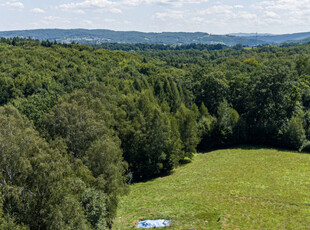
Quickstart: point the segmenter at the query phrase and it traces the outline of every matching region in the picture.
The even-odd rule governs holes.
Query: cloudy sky
[[[95,29],[132,30],[149,32],[178,31],[194,32],[196,31],[207,32],[215,34],[224,34],[236,32],[284,33],[302,32],[310,31],[310,0],[278,0],[268,1],[254,0],[252,1],[244,0],[153,0],[0,0],[0,31],[9,30],[44,28],[84,28]]]

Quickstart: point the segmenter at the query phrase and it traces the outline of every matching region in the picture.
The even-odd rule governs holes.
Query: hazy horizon
[[[214,35],[220,35],[247,34],[255,34],[257,33],[255,32],[239,32],[223,33],[219,34],[211,33],[204,31],[189,31],[191,32],[185,31],[149,31],[129,30],[118,30],[102,28],[95,28],[91,29],[87,28],[35,28],[31,29],[26,29],[0,30],[0,32],[5,32],[24,31],[43,30],[107,30],[119,32],[132,32],[151,33],[176,33],[206,33]],[[277,35],[292,34],[309,33],[310,31],[310,30],[308,31],[302,31],[291,33],[270,33],[262,32],[256,34],[262,35]]]

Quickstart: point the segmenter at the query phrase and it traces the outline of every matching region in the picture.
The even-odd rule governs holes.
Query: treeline
[[[153,50],[136,53],[108,50],[76,44],[65,45],[28,39],[1,39],[0,46],[0,184],[0,229],[110,229],[117,210],[118,197],[127,193],[129,183],[146,180],[169,172],[183,161],[191,158],[195,152],[238,144],[265,144],[300,150],[307,147],[310,136],[310,45],[283,47],[276,46],[253,48],[236,47],[213,50]]]
[[[194,43],[185,45],[175,45],[157,44],[139,43],[135,44],[125,43],[115,43],[105,42],[101,44],[97,44],[91,43],[85,45],[98,49],[101,48],[114,51],[139,51],[162,50],[198,50],[202,51],[205,50],[209,51],[214,50],[219,50],[227,48],[227,46],[220,44],[209,45],[207,44],[198,44]],[[22,38],[18,37],[10,38],[5,38],[0,38],[0,43],[4,43],[15,46],[27,45],[36,46],[40,45],[46,47],[50,47],[53,45],[58,45],[66,47],[70,47],[76,44],[75,42],[65,43],[61,43],[56,41],[42,40],[43,41],[38,40],[34,40],[30,38]]]
[[[269,46],[255,48],[241,47],[236,46],[230,49],[202,52],[194,50],[188,51],[159,51],[141,52],[143,56],[163,61],[168,65],[185,71],[187,75],[185,79],[188,83],[188,87],[194,96],[194,102],[199,106],[204,103],[210,114],[207,132],[204,131],[199,148],[203,150],[237,144],[251,144],[268,145],[285,148],[300,149],[309,148],[308,140],[310,139],[309,116],[309,103],[310,57],[310,44],[285,47]]]
[[[209,45],[207,44],[198,44],[194,43],[186,45],[174,45],[156,44],[152,44],[142,43],[138,44],[120,43],[103,43],[99,45],[91,44],[89,45],[96,48],[101,48],[111,50],[133,51],[139,51],[160,50],[189,50],[191,49],[203,51],[204,50],[210,51],[213,50],[220,50],[226,48],[227,48],[227,46],[220,44]]]

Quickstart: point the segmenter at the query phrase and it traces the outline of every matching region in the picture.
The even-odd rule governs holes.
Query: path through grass
[[[144,183],[139,183],[132,186],[129,196],[122,198],[115,223],[114,229],[134,229],[139,220],[160,218],[173,220],[171,229],[292,229],[310,229],[310,154],[305,154],[267,149],[243,148],[233,148],[235,149],[220,150],[196,156],[192,163],[175,169],[172,175]]]

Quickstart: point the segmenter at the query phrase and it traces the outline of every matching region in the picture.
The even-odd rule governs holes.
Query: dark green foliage
[[[276,143],[279,131],[287,122],[288,118],[290,118],[297,107],[300,97],[298,82],[294,71],[291,70],[288,63],[275,63],[274,65],[254,73],[253,80],[250,84],[251,92],[249,99],[249,105],[246,123],[251,127],[251,131],[253,134],[256,132],[261,141],[269,144]]]
[[[219,44],[214,45],[202,44],[196,44],[194,43],[186,45],[173,45],[157,44],[137,43],[139,44],[119,43],[112,43],[108,42],[110,43],[103,43],[100,45],[92,45],[90,46],[97,47],[101,47],[105,49],[112,50],[134,51],[140,51],[161,50],[187,50],[192,49],[201,50],[218,50],[222,49],[227,48],[225,45]]]
[[[154,85],[154,92],[156,97],[159,98],[160,102],[167,102],[169,106],[173,112],[176,112],[177,110],[180,106],[182,102],[186,101],[186,96],[184,95],[182,87],[180,85],[176,85],[180,82],[175,83],[177,82],[171,78],[163,77],[162,78],[158,76],[155,80]]]
[[[46,112],[47,113],[57,102],[57,95],[52,95],[48,93],[44,92],[41,93],[32,95],[27,98],[19,98],[12,101],[13,105],[31,120],[34,122],[35,126],[39,128],[42,122],[42,120]]]
[[[17,224],[15,218],[6,214],[4,214],[3,207],[4,197],[2,193],[2,190],[0,190],[0,229],[6,229],[11,230],[11,229],[21,230],[25,230],[29,229],[29,228],[22,224]]]
[[[128,188],[125,183],[125,179],[124,174],[127,167],[127,164],[123,162],[122,153],[120,146],[119,140],[108,135],[99,138],[95,141],[87,151],[84,160],[86,165],[93,173],[93,175],[103,184],[99,187],[103,190],[105,196],[106,206],[104,207],[100,207],[100,212],[103,212],[103,208],[105,208],[106,216],[109,221],[107,226],[111,226],[113,222],[112,221],[115,216],[118,202],[118,196],[126,194]],[[100,191],[94,191],[97,199],[95,202],[100,202],[102,194],[100,194]],[[99,222],[97,226],[104,224],[104,219]],[[97,212],[96,214],[96,218],[102,218]],[[94,208],[98,207],[94,204],[92,204]]]
[[[240,119],[237,111],[230,107],[226,101],[223,102],[218,106],[217,117],[218,117],[213,132],[213,136],[218,138],[217,142],[221,145],[232,145],[237,143],[239,141],[235,140],[237,137],[235,132]]]
[[[180,137],[183,143],[183,151],[186,157],[192,157],[192,154],[196,152],[196,147],[200,141],[198,128],[197,121],[199,116],[199,112],[196,105],[193,106],[191,110],[182,105],[176,114],[176,119],[178,124],[180,135]]]
[[[305,74],[309,75],[310,73],[310,58],[308,57],[303,57],[299,59],[296,64],[296,68],[298,72],[299,75]]]
[[[221,72],[215,72],[206,76],[201,79],[200,84],[199,92],[196,97],[196,103],[200,104],[203,103],[205,104],[212,114],[216,114],[217,109],[221,102],[227,98],[229,90],[229,86],[227,82],[223,73]]]
[[[285,137],[286,144],[290,147],[294,149],[301,149],[306,140],[306,138],[305,131],[303,127],[303,123],[301,118],[297,116],[293,116],[290,120],[286,131],[284,135]]]
[[[194,95],[196,104],[204,103],[211,115],[215,117],[217,122],[206,119],[205,125],[199,125],[203,137],[199,147],[205,149],[226,145],[241,143],[264,144],[286,147],[291,147],[283,138],[288,123],[293,114],[308,110],[309,104],[309,74],[307,70],[307,56],[310,50],[309,44],[302,46],[292,46],[286,47],[268,46],[250,49],[228,49],[209,52],[189,51],[162,51],[144,52],[143,55],[166,61],[169,66],[181,66],[186,72],[187,87]],[[226,121],[224,126],[214,125],[219,123],[218,106],[225,100],[239,115],[238,121],[232,130]],[[309,121],[305,115],[304,128],[307,134],[309,129]],[[230,135],[222,135],[223,132]],[[226,127],[224,129],[218,127]]]
[[[198,146],[198,148],[202,150],[206,150],[214,147],[216,144],[212,138],[213,133],[215,128],[216,122],[217,119],[209,114],[209,112],[206,106],[202,102],[200,109],[200,116],[198,122],[198,126],[200,134],[202,139]]]
[[[106,126],[104,120],[100,118],[98,114],[90,107],[93,106],[97,106],[96,101],[91,99],[90,95],[81,93],[75,93],[58,104],[46,115],[43,121],[43,126],[47,136],[53,139],[60,137],[64,139],[67,145],[69,153],[76,157],[81,159],[84,157],[87,150],[96,139],[110,132]],[[99,108],[96,108],[100,111],[100,104],[98,104]]]
[[[150,91],[142,91],[142,92],[133,97],[128,97],[123,101],[121,106],[127,116],[120,124],[118,130],[119,136],[122,142],[122,147],[124,151],[124,158],[128,163],[135,179],[142,179],[149,178],[160,173],[169,171],[173,167],[180,157],[178,157],[181,143],[178,137],[178,133],[175,133],[175,124],[169,113],[165,114],[159,106],[158,103]]]
[[[99,187],[107,194],[106,201],[107,216],[109,221],[109,227],[112,223],[111,221],[115,215],[118,200],[117,196],[126,192],[125,177],[123,177],[126,169],[126,164],[123,162],[119,139],[114,134],[113,130],[109,129],[106,123],[111,123],[109,119],[105,119],[110,116],[109,112],[105,110],[104,105],[98,100],[92,99],[91,95],[84,92],[77,92],[67,96],[47,114],[43,120],[43,129],[48,139],[53,140],[59,138],[63,139],[66,144],[68,154],[83,161],[86,166],[90,169],[94,177],[100,182]]]
[[[87,189],[84,193],[81,199],[82,205],[84,206],[85,212],[87,219],[95,229],[105,229],[108,227],[104,217],[107,215],[106,204],[106,199],[107,201],[106,194],[98,190],[92,189]]]
[[[1,147],[0,152],[1,164],[0,185],[2,190],[4,215],[12,217],[17,224],[24,224],[32,229],[87,229],[89,226],[83,214],[83,209],[80,204],[79,200],[79,196],[85,188],[88,182],[77,178],[71,168],[68,159],[61,154],[58,150],[51,148],[45,140],[41,138],[33,128],[30,122],[13,107],[10,106],[0,107],[0,120],[2,129],[0,131],[0,143]]]

